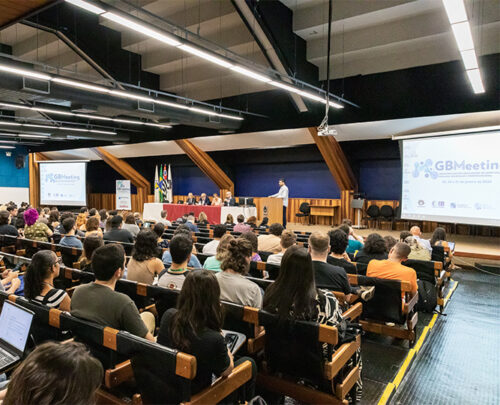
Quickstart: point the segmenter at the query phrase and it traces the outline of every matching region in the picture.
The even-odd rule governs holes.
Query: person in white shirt
[[[211,241],[204,245],[202,252],[204,254],[211,255],[215,255],[221,238],[226,234],[226,227],[223,225],[216,225],[213,229],[213,234],[214,240]]]
[[[415,239],[416,239],[418,243],[424,247],[429,251],[432,252],[432,248],[429,240],[423,239],[421,238],[422,234],[421,229],[417,226],[413,226],[410,230],[410,232]]]
[[[167,219],[167,212],[166,210],[162,210],[160,214],[161,218],[159,221],[160,222],[164,224],[165,226],[170,227],[172,226],[171,222],[168,220]]]
[[[283,202],[283,227],[286,228],[287,220],[287,214],[288,200],[289,192],[288,188],[285,183],[285,179],[281,178],[280,180],[279,178],[279,184],[280,188],[278,192],[278,193],[268,196],[271,197],[278,198],[282,198]]]
[[[294,232],[289,230],[285,230],[281,235],[281,239],[280,244],[282,248],[281,252],[276,254],[270,255],[267,260],[267,264],[272,264],[281,265],[281,261],[283,256],[288,248],[296,244],[296,240],[297,238]]]

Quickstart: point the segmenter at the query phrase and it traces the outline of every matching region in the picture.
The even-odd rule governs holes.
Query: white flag
[[[158,165],[156,165],[154,179],[154,201],[155,203],[159,203],[160,201],[160,191],[158,183]]]
[[[170,203],[173,203],[173,181],[172,177],[170,163],[168,167],[167,187],[167,198]]]

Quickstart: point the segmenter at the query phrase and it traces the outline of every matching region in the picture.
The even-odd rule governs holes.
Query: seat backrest
[[[433,261],[429,261],[408,259],[408,260],[402,263],[403,265],[411,268],[415,270],[418,279],[432,283],[434,285],[436,285],[435,269]]]
[[[380,214],[380,210],[378,206],[374,204],[373,204],[367,208],[366,213],[369,217],[374,218],[379,216]]]
[[[304,214],[309,214],[310,212],[310,206],[307,202],[302,202],[299,208],[299,211],[303,213]]]
[[[262,260],[262,261],[267,262],[268,257],[273,254],[272,252],[260,251],[259,249],[258,253]]]
[[[366,276],[368,264],[360,262],[355,262],[357,274],[361,275]]]
[[[197,253],[196,256],[202,265],[203,265],[207,258],[211,256],[213,255],[210,255],[201,253]],[[199,251],[201,251],[200,249]]]
[[[446,258],[445,251],[443,246],[433,245],[435,246],[432,246],[431,260],[434,261],[438,261],[444,263]]]
[[[370,277],[362,276],[357,276],[358,285],[369,286],[375,286],[375,291],[374,296],[370,300],[363,303],[363,311],[362,318],[400,324],[404,323],[404,318],[402,308],[403,304],[401,292],[401,282],[398,280],[393,280]]]
[[[383,205],[380,209],[380,215],[386,218],[390,218],[394,216],[394,212],[393,208],[389,205]]]

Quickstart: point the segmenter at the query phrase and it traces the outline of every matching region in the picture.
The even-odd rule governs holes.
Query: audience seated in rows
[[[325,232],[315,231],[310,236],[308,242],[309,244],[308,251],[312,259],[312,264],[314,272],[315,281],[317,285],[331,289],[343,293],[348,297],[351,293],[351,287],[349,284],[346,272],[342,267],[332,265],[327,263],[327,259],[330,249],[330,238]]]
[[[119,215],[114,215],[109,221],[110,226],[110,230],[104,233],[103,239],[105,240],[112,241],[130,243],[134,243],[134,238],[132,234],[127,230],[122,228],[123,218]]]
[[[217,246],[218,246],[221,239],[226,233],[226,227],[223,225],[215,225],[213,228],[213,240],[204,245],[202,252],[204,254],[210,255],[214,255],[216,254]]]
[[[193,242],[189,234],[182,232],[173,236],[170,242],[170,246],[169,251],[165,252],[164,257],[168,253],[171,261],[167,267],[164,259],[163,263],[166,267],[159,275],[158,285],[168,288],[180,290],[181,289],[186,276],[189,271],[188,266],[192,256]]]
[[[93,252],[98,248],[104,245],[104,241],[103,241],[102,237],[92,235],[85,238],[83,244],[83,249],[82,254],[78,262],[81,270],[85,271],[92,272],[91,264],[91,260]]]
[[[386,252],[389,252],[392,248],[398,241],[397,239],[390,235],[386,235],[385,237],[384,235],[384,239],[386,247]]]
[[[415,237],[409,235],[404,241],[410,248],[411,250],[408,256],[408,259],[418,260],[422,260],[426,261],[431,260],[431,252],[424,247]]]
[[[209,224],[208,218],[206,214],[204,212],[200,212],[200,213],[197,220],[197,224],[200,225],[205,225],[205,226]]]
[[[71,299],[71,314],[76,317],[84,319],[120,330],[127,331],[132,334],[154,341],[152,333],[154,329],[154,316],[149,312],[144,312],[141,316],[133,300],[126,295],[115,291],[116,282],[122,277],[125,266],[125,253],[123,247],[118,244],[109,244],[96,249],[92,257],[92,268],[95,275],[95,281],[90,283],[81,285],[76,288]],[[148,328],[144,322],[148,322]]]
[[[292,231],[288,230],[284,230],[281,235],[280,240],[281,252],[274,254],[270,255],[267,260],[267,263],[272,264],[280,265],[283,256],[287,249],[291,246],[296,244],[297,239],[296,234]]]
[[[257,228],[257,223],[256,225],[257,219],[255,216],[251,216],[247,219],[246,223],[250,226],[252,230]]]
[[[215,256],[211,256],[206,259],[203,265],[203,268],[209,270],[218,272],[221,271],[221,262],[225,254],[227,254],[227,249],[231,240],[235,240],[233,236],[229,234],[225,234],[220,240],[220,242],[217,247]]]
[[[56,228],[60,225],[60,215],[58,210],[53,210],[51,211],[50,211],[48,219],[48,227],[54,232]]]
[[[106,209],[102,209],[98,211],[99,217],[99,228],[104,229],[106,228],[106,222],[108,218],[108,213]]]
[[[258,262],[263,261],[258,253],[258,240],[257,235],[253,232],[245,232],[240,235],[239,238],[243,238],[248,240],[250,243],[252,247],[252,254],[251,261]]]
[[[449,248],[449,245],[447,241],[447,238],[445,229],[441,227],[437,227],[434,231],[432,236],[430,240],[430,243],[431,247],[437,246],[441,246],[445,248]],[[451,262],[451,261],[453,257],[453,251],[450,250],[446,259],[447,262]]]
[[[222,259],[221,266],[222,272],[217,273],[216,277],[221,290],[221,299],[243,305],[259,308],[262,306],[262,295],[261,290],[258,285],[244,277],[248,272],[252,254],[252,247],[249,241],[244,238],[239,238],[230,241],[227,248],[227,252]]]
[[[330,243],[330,253],[327,258],[327,263],[344,268],[346,273],[355,274],[357,273],[356,267],[351,261],[349,256],[346,251],[348,244],[348,236],[341,228],[329,231]]]
[[[151,229],[143,229],[138,233],[132,254],[132,256],[127,265],[127,279],[130,280],[146,284],[152,285],[156,276],[162,272],[164,268],[164,264],[158,257],[158,247],[156,234]]]
[[[104,375],[101,363],[94,357],[90,353],[84,344],[70,341],[65,343],[49,342],[38,345],[13,372],[6,391],[0,391],[0,403],[3,398],[3,405],[40,404],[62,405],[69,404],[95,404],[95,393],[100,386]]]
[[[92,236],[94,236],[103,237],[103,233],[99,226],[99,220],[97,217],[93,216],[89,217],[86,223],[86,228],[85,237]]]
[[[402,242],[398,242],[389,252],[388,259],[380,260],[371,260],[368,265],[367,270],[367,276],[386,279],[391,279],[404,281],[408,281],[411,285],[411,294],[412,296],[416,294],[418,289],[416,273],[414,269],[402,265],[401,262],[406,261],[411,251],[410,247],[406,244]],[[402,293],[404,299],[404,292],[403,294]]]
[[[410,230],[411,235],[425,248],[431,252],[432,250],[431,244],[430,244],[429,240],[423,239],[422,237],[422,233],[419,227],[417,226],[413,226]]]
[[[245,219],[245,217],[241,214],[240,213],[237,217],[237,224],[234,226],[233,231],[243,233],[251,231],[252,229],[250,225],[244,223]]]
[[[193,232],[199,232],[199,230],[196,224],[195,223],[195,218],[193,213],[190,213],[187,218],[187,220],[185,223],[186,226]]]
[[[183,234],[188,237],[191,241],[191,251],[192,255],[189,259],[187,266],[193,268],[202,268],[201,264],[196,256],[196,249],[193,243],[190,229],[185,225],[180,225],[174,232],[173,237],[179,234]],[[170,267],[172,263],[171,251],[168,250],[163,253],[162,261],[166,268]],[[171,245],[171,241],[170,244]]]
[[[10,205],[7,205],[6,210],[9,214],[10,216],[9,224],[15,227],[16,225],[16,221],[18,213],[18,209],[17,205],[13,204],[9,204]]]
[[[25,274],[24,285],[24,294],[26,298],[47,306],[53,308],[58,308],[64,311],[69,311],[71,300],[67,293],[63,290],[54,288],[54,279],[59,276],[60,266],[58,259],[55,253],[49,250],[41,250],[34,254]]]
[[[331,326],[338,326],[343,322],[342,311],[335,296],[329,291],[317,289],[315,279],[314,260],[306,249],[295,245],[288,248],[283,257],[279,274],[275,282],[267,288],[264,296],[263,305],[264,310],[277,314],[285,320],[293,319],[316,322]],[[362,392],[361,376],[346,398],[352,403],[360,400]],[[353,359],[353,365],[361,366],[361,353],[359,349]],[[331,361],[328,350],[324,350],[324,361]],[[299,374],[301,370],[290,371],[293,376]]]
[[[31,208],[24,211],[24,222],[25,220],[24,236],[28,239],[45,242],[47,242],[53,233],[46,224],[41,222],[37,221],[39,217],[37,210]]]
[[[259,224],[258,229],[261,230],[265,230],[269,229],[269,224],[268,226],[269,220],[269,218],[268,217],[264,217],[261,223]]]
[[[211,385],[213,374],[217,377],[227,377],[235,367],[247,360],[252,361],[252,379],[244,385],[244,397],[234,398],[228,398],[229,402],[248,401],[253,398],[256,375],[256,366],[252,359],[243,357],[234,362],[232,354],[228,349],[222,333],[223,315],[220,301],[221,297],[219,285],[213,273],[205,270],[196,270],[189,273],[186,277],[177,302],[177,308],[172,308],[165,312],[161,320],[157,343],[196,356],[196,375],[192,382],[191,391],[196,393]]]
[[[281,251],[281,235],[284,229],[282,225],[278,223],[273,223],[269,229],[269,234],[259,235],[258,238],[258,250],[267,252],[278,253]]]
[[[9,211],[5,210],[1,210],[3,211],[0,211],[0,234],[3,235],[8,235],[17,237],[19,234],[15,226],[11,225],[11,217]]]
[[[232,215],[231,214],[227,214],[225,223],[224,224],[224,225],[229,226],[234,226],[234,219]]]
[[[76,223],[77,229],[81,230],[85,230],[85,225],[88,215],[88,208],[86,207],[82,207],[76,219]]]
[[[353,254],[359,251],[363,248],[363,241],[362,237],[355,235],[352,226],[348,225],[345,223],[338,228],[344,231],[348,236],[348,246],[345,251],[349,254]]]
[[[73,218],[69,217],[69,218],[64,219],[63,224],[64,233],[64,237],[60,240],[59,244],[63,246],[73,247],[79,249],[83,248],[82,242],[75,236],[76,230],[76,224]]]
[[[167,210],[162,210],[160,214],[160,218],[159,222],[168,227],[171,227],[172,225],[170,221],[167,218],[168,213]]]
[[[132,234],[135,239],[140,230],[139,226],[136,224],[136,220],[133,213],[132,215],[131,213],[126,215],[125,220],[125,221],[122,226],[122,229],[128,231]]]
[[[372,233],[366,238],[365,243],[362,249],[356,253],[355,258],[356,262],[368,264],[372,259],[381,260],[387,259],[386,244],[384,238],[380,234],[376,233]]]
[[[157,244],[159,249],[164,249],[168,248],[169,244],[168,240],[162,237],[165,230],[165,225],[161,222],[159,222],[154,225],[153,230],[157,238]]]
[[[0,291],[6,292],[8,294],[14,294],[18,289],[21,285],[21,281],[19,278],[19,271],[15,271],[7,269],[0,274]]]

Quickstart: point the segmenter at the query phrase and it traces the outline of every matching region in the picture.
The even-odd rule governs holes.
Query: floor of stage
[[[496,237],[473,236],[459,235],[453,234],[448,236],[448,239],[456,243],[455,249],[456,253],[455,260],[456,264],[472,265],[475,263],[493,264],[500,265],[500,238]],[[305,225],[297,223],[288,223],[287,229],[310,232],[316,230],[329,231],[333,227],[325,225]],[[381,230],[373,229],[356,229],[355,232],[362,236],[366,236],[371,233],[376,232],[383,236],[390,235],[398,239],[400,231]],[[430,238],[432,234],[424,234],[424,238]]]

